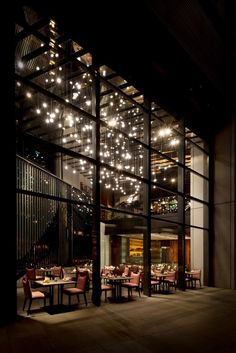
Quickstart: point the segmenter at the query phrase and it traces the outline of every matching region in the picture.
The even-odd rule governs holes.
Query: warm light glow
[[[169,128],[162,128],[164,129],[160,129],[159,132],[159,136],[164,137],[169,136],[171,133],[171,129]]]

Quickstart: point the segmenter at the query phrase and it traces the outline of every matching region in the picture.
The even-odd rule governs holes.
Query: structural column
[[[92,301],[96,306],[100,306],[101,302],[101,283],[100,270],[101,266],[100,253],[100,185],[99,181],[100,177],[100,82],[99,71],[98,66],[95,72],[95,85],[94,90],[92,96],[92,114],[96,116],[96,135],[94,141],[95,148],[96,154],[96,169],[95,173],[94,194],[93,201],[94,199],[95,206],[93,210],[92,238],[93,269],[92,281],[93,285],[92,297]]]

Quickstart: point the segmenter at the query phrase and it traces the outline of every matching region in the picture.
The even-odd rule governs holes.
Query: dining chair
[[[44,291],[32,290],[30,281],[28,277],[26,276],[24,276],[22,280],[23,288],[24,292],[24,296],[23,311],[24,311],[27,301],[29,301],[29,303],[27,311],[27,316],[28,314],[29,316],[32,303],[33,300],[44,300],[44,308],[46,305],[46,299],[49,298],[50,298],[50,294],[48,292]]]
[[[160,283],[159,279],[151,279],[151,287],[154,292],[158,292],[158,286],[160,289]]]
[[[105,303],[107,300],[107,292],[110,291],[112,292],[113,290],[113,285],[109,284],[101,284],[101,292],[104,292],[105,294]]]
[[[37,275],[37,272],[35,267],[30,268],[26,267],[25,270],[26,275],[28,279],[32,281],[37,280],[43,280],[44,278],[43,276],[39,275]]]
[[[169,271],[166,276],[165,276],[163,281],[163,285],[167,287],[167,291],[169,292],[170,288],[174,288],[176,292],[177,285],[176,276],[176,271]]]
[[[34,282],[34,281],[39,280],[44,280],[44,276],[38,275],[37,276],[37,271],[35,267],[26,267],[25,269],[25,273],[28,279],[30,280],[32,288],[36,288],[40,286],[38,284],[37,286]]]
[[[194,269],[190,272],[192,273],[191,275],[191,279],[193,283],[194,281],[194,287],[196,287],[196,282],[199,282],[200,289],[201,287],[201,270],[197,269]]]
[[[77,277],[79,276],[83,277],[84,275],[86,278],[86,291],[88,292],[90,288],[90,280],[89,271],[87,270],[78,270],[77,273]]]
[[[140,286],[140,273],[135,273],[131,272],[131,277],[132,277],[129,282],[125,282],[121,284],[121,287],[126,288],[127,288],[128,292],[128,298],[131,298],[132,294],[132,289],[136,289],[138,292],[140,297],[140,291],[141,293]]]
[[[77,296],[78,300],[78,302],[80,302],[80,298],[79,297],[80,294],[83,294],[85,303],[87,307],[86,289],[87,280],[87,276],[78,276],[77,279],[76,287],[64,287],[63,290],[63,294],[67,295],[68,297],[69,305],[71,305],[71,297],[75,295]]]

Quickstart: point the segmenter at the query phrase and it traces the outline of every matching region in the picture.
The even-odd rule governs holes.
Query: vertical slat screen
[[[17,232],[16,236],[17,252],[17,272],[19,273],[24,270],[27,264],[32,263],[38,266],[44,266],[50,264],[56,264],[59,257],[58,248],[59,250],[59,218],[61,223],[64,220],[59,217],[60,209],[66,207],[65,203],[50,198],[50,196],[57,197],[62,197],[68,200],[68,207],[71,198],[79,203],[81,200],[90,203],[92,201],[79,190],[73,187],[74,192],[72,197],[72,187],[51,174],[45,171],[21,157],[17,155],[16,164],[16,186],[18,191],[16,197],[16,218]],[[34,195],[23,193],[30,192],[36,193]],[[70,220],[67,226],[71,227]],[[77,210],[77,205],[73,205],[72,209],[74,206]]]

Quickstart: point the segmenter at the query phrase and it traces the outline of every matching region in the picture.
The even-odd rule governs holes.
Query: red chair
[[[75,295],[77,296],[78,300],[79,303],[80,301],[79,295],[82,294],[84,295],[84,300],[87,307],[86,289],[87,280],[87,276],[78,276],[77,278],[77,282],[76,287],[67,287],[63,288],[63,294],[68,295],[69,305],[71,305],[71,297]]]
[[[43,280],[44,278],[43,276],[37,275],[36,270],[35,268],[27,268],[25,269],[27,278],[32,281],[37,280]]]
[[[138,292],[140,297],[140,273],[135,273],[131,272],[131,277],[132,277],[129,282],[126,282],[122,283],[121,287],[129,289],[128,290],[128,298],[131,298],[132,294],[132,289],[136,289]]]
[[[25,269],[27,278],[30,280],[32,288],[34,288],[41,287],[33,282],[35,281],[38,280],[44,280],[44,276],[37,275],[36,270],[35,268],[27,268]]]
[[[82,271],[78,270],[77,273],[77,277],[79,276],[83,277],[84,275],[86,278],[86,291],[88,292],[90,288],[90,279],[89,272],[88,270],[84,270]]]
[[[27,311],[27,315],[29,315],[31,306],[33,300],[44,300],[44,308],[46,305],[46,299],[49,298],[50,298],[50,294],[48,292],[32,290],[30,280],[26,277],[28,276],[24,276],[22,280],[23,287],[24,293],[25,299],[24,297],[23,312],[24,310],[28,299],[29,303]]]

